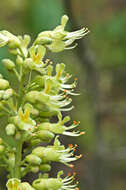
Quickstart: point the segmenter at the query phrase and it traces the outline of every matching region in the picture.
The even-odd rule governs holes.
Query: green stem
[[[17,144],[16,148],[15,159],[14,175],[14,177],[20,179],[21,178],[21,174],[20,167],[22,155],[22,141],[19,141]]]
[[[13,70],[18,79],[19,83],[20,81],[20,76],[16,69],[14,68]]]
[[[23,87],[24,83],[24,74],[21,78],[20,82],[19,91],[18,103],[17,107],[18,105],[18,108],[21,106],[23,98],[23,96],[24,90],[23,92],[24,85]]]

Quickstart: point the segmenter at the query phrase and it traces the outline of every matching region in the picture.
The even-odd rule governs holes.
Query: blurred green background
[[[0,1],[0,30],[6,29],[15,34],[21,34],[29,33],[34,39],[38,32],[45,30],[52,29],[60,23],[60,17],[64,14],[68,14],[70,18],[69,27],[68,25],[69,30],[74,30],[79,29],[83,26],[87,26],[92,32],[82,40],[78,42],[78,47],[71,51],[65,51],[54,55],[50,54],[48,55],[55,63],[62,62],[66,64],[68,72],[73,73],[73,78],[77,77],[79,79],[77,90],[81,92],[81,95],[73,98],[73,103],[75,104],[75,108],[71,114],[72,120],[80,120],[81,122],[80,129],[86,131],[86,135],[79,138],[62,138],[62,141],[68,144],[72,142],[78,144],[79,144],[79,151],[83,153],[83,158],[76,162],[73,171],[77,171],[77,177],[80,182],[80,190],[124,190],[126,186],[126,116],[126,47],[126,0],[84,0],[6,0]],[[3,58],[8,57],[7,48],[0,48],[0,60]],[[61,165],[56,165],[53,170],[52,174],[55,174],[56,169],[64,169],[66,174],[71,170]],[[1,170],[0,183],[1,190],[5,190],[4,183],[4,171]],[[8,77],[2,64],[0,64],[0,71],[7,77]]]

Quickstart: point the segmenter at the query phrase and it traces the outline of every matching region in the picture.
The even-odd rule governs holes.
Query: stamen
[[[70,171],[67,175],[68,176],[70,177],[71,175]]]
[[[76,156],[77,159],[80,159],[82,156],[82,154],[78,155],[80,156]]]
[[[77,121],[73,121],[73,124],[76,125],[77,123]]]
[[[71,150],[73,148],[73,144],[70,144],[68,145]]]
[[[75,81],[79,80],[77,79],[79,78],[74,78]]]
[[[69,164],[70,169],[71,168],[74,168],[74,165],[73,164]]]
[[[84,135],[85,134],[84,130],[83,132],[80,132],[80,135]]]
[[[73,172],[73,176],[76,176],[76,172]]]

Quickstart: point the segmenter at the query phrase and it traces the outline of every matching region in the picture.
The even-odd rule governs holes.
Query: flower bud
[[[33,139],[32,141],[31,139],[30,146],[34,146],[40,144],[41,140],[39,139]]]
[[[39,172],[39,167],[37,166],[32,166],[31,168],[31,172],[35,173]]]
[[[49,178],[45,179],[38,179],[33,182],[33,187],[37,190],[46,190],[44,189],[48,190],[52,190],[51,189],[57,190],[61,189],[61,188],[63,184],[63,183],[61,178]]]
[[[26,58],[23,64],[26,69],[30,69],[30,70],[34,69],[34,64],[31,58]]]
[[[33,188],[32,187],[29,183],[25,182],[24,182],[20,184],[21,190],[36,190]]]
[[[23,64],[23,61],[22,57],[18,55],[16,59],[16,64],[20,66]]]
[[[13,61],[9,59],[3,59],[2,62],[6,68],[10,71],[14,69],[15,67],[15,65]]]
[[[5,130],[6,130],[7,135],[14,135],[15,133],[15,129],[16,131],[15,126],[14,124],[9,124],[7,125]]]
[[[41,159],[37,156],[33,154],[29,154],[31,155],[27,155],[25,159],[28,163],[38,165],[40,165],[41,161]]]
[[[41,170],[39,171],[45,172],[49,172],[51,170],[51,166],[48,164],[41,164],[39,169]]]
[[[0,153],[1,155],[4,151],[5,149],[5,146],[1,145],[0,146]]]
[[[13,89],[7,89],[4,94],[3,97],[4,100],[8,100],[11,96],[12,98],[13,93]]]
[[[19,47],[21,42],[20,41],[17,36],[16,36],[5,30],[1,31],[2,34],[7,38],[8,38],[8,46],[11,48],[15,48]]]
[[[54,134],[50,132],[47,130],[41,130],[37,132],[36,136],[40,139],[45,142],[49,142],[54,138]]]
[[[1,47],[5,46],[8,42],[8,38],[2,34],[0,32],[0,47]]]
[[[63,15],[65,16],[62,16],[61,20],[61,24],[63,27],[64,29],[69,19],[67,15]]]
[[[26,48],[29,44],[31,40],[31,37],[29,35],[25,34],[24,36],[24,40],[23,43]]]
[[[0,79],[0,90],[4,90],[8,88],[9,86],[9,82],[8,81],[4,79]]]

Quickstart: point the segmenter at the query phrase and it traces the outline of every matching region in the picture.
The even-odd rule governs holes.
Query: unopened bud
[[[35,173],[39,172],[39,167],[37,166],[32,166],[31,168],[31,172]]]
[[[28,69],[32,70],[33,68],[34,70],[34,64],[32,59],[30,58],[26,58],[28,59],[25,59],[24,63],[23,63],[25,68]]]
[[[6,68],[10,71],[14,69],[15,67],[15,65],[13,61],[9,59],[3,59],[2,62]]]
[[[49,172],[51,170],[51,166],[48,164],[41,164],[40,166],[40,170],[43,172]]]
[[[32,141],[31,139],[30,145],[33,146],[40,144],[41,140],[39,139],[33,139]]]
[[[63,15],[65,16],[62,16],[61,20],[61,24],[64,28],[65,27],[69,19],[67,15]]]
[[[16,36],[5,30],[1,31],[2,34],[7,38],[8,38],[8,46],[11,48],[15,48],[19,47],[21,42],[20,41],[17,36]]]
[[[7,89],[4,94],[3,97],[4,100],[8,100],[11,96],[12,98],[13,93],[13,89]]]
[[[25,36],[24,34],[24,45],[26,48],[29,44],[31,40],[31,37],[30,36],[26,34]]]
[[[35,155],[31,154],[27,156],[26,156],[25,160],[29,163],[31,164],[40,165],[42,160],[37,156]]]
[[[14,135],[15,133],[15,131],[16,129],[14,124],[8,124],[6,127],[6,131],[7,135]]]
[[[0,47],[1,47],[5,46],[8,42],[8,38],[4,35],[0,33]]]
[[[0,90],[4,90],[8,88],[9,86],[9,82],[8,81],[4,79],[0,79]]]
[[[20,66],[21,65],[23,64],[23,60],[21,56],[18,55],[16,59],[16,64]]]

